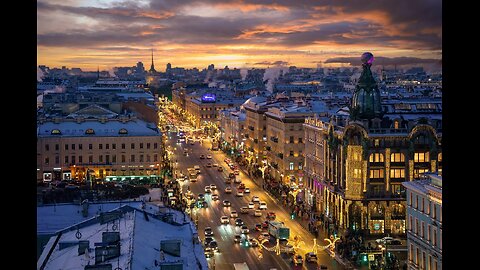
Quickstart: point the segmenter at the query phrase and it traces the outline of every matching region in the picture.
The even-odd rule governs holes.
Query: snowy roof
[[[267,98],[263,96],[254,96],[245,101],[242,106],[249,106],[254,107],[260,103],[266,102]]]
[[[124,213],[114,222],[119,227],[115,230],[120,233],[120,256],[105,260],[104,264],[111,264],[114,268],[119,267],[123,269],[154,269],[156,263],[180,261],[183,265],[183,269],[208,269],[202,245],[194,242],[192,238],[198,235],[193,223],[187,218],[185,223],[176,225],[167,223],[150,214],[146,214],[141,210],[135,209],[130,207],[122,206],[120,210]],[[101,224],[98,218],[80,224],[78,231],[82,234],[79,240],[76,236],[77,228],[68,228],[55,236],[51,237],[37,263],[37,268],[45,264],[44,269],[76,269],[83,270],[85,266],[95,264],[95,243],[102,243],[102,232],[112,231],[112,222]],[[180,241],[180,253],[179,257],[164,252],[164,261],[160,261],[160,243],[165,240]],[[90,240],[88,255],[78,255],[78,244],[59,249],[60,243],[68,241],[78,242],[80,240]],[[51,249],[52,253],[48,254]]]
[[[124,93],[116,93],[117,96],[123,97],[123,98],[128,100],[129,98],[138,99],[143,98],[149,100],[154,100],[154,96],[148,93],[144,92],[133,92],[129,93],[128,92]]]
[[[51,137],[55,136],[64,137],[81,137],[85,136],[102,137],[133,136],[159,136],[161,135],[156,126],[139,119],[124,122],[117,120],[109,120],[103,123],[99,121],[85,121],[79,123],[75,121],[64,121],[59,123],[47,122],[38,124],[38,137]],[[93,129],[94,134],[85,134],[88,129]],[[52,134],[52,130],[59,130],[61,134]],[[123,128],[128,132],[126,133],[119,134],[120,129],[124,132]]]
[[[104,116],[108,118],[118,117],[118,114],[101,106],[94,104],[93,104],[81,109],[76,111],[68,115],[67,117],[73,117],[82,116],[86,118],[89,117],[95,117]]]
[[[117,201],[119,202],[95,203],[90,203],[88,213],[86,217],[83,217],[82,212],[82,206],[78,204],[74,204],[70,203],[66,204],[46,205],[37,207],[37,234],[51,234],[72,225],[79,223],[95,216],[102,212],[106,212],[123,205],[127,205],[138,208],[141,208],[141,202],[127,201]]]

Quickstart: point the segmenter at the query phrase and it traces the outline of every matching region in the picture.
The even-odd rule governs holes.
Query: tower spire
[[[97,80],[98,80],[100,76],[99,67],[97,64]]]
[[[152,60],[151,67],[149,71],[152,72],[156,72],[155,68],[154,67],[153,52],[153,47],[152,49]]]

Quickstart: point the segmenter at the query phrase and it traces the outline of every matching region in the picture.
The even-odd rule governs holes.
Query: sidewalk
[[[320,226],[317,237],[309,228],[309,223],[310,219],[299,218],[297,215],[294,220],[303,227],[306,231],[310,232],[313,236],[317,238],[317,243],[324,243],[324,238],[328,238],[327,231]],[[285,205],[281,202],[272,194],[266,189],[260,186],[259,183],[261,180],[263,183],[263,179],[257,178],[259,177],[249,176],[257,186],[263,189],[267,194],[270,198],[276,202],[278,206],[282,207],[287,213],[291,213],[292,209]],[[348,269],[356,269],[351,262],[341,257],[337,254],[334,258],[338,262],[344,266]],[[245,175],[249,175],[244,166],[239,166],[239,167]],[[332,255],[330,251],[327,248],[326,252]]]

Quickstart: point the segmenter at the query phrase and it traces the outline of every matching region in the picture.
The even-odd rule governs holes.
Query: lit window
[[[289,167],[290,170],[294,170],[294,163],[292,162],[290,162]]]
[[[405,178],[405,170],[403,169],[391,169],[390,172],[390,178]]]
[[[85,134],[95,134],[95,131],[94,130],[90,128],[91,129],[87,129],[85,132]]]
[[[128,132],[125,128],[121,128],[118,133],[121,134],[128,134]]]
[[[442,162],[442,153],[440,153],[442,152],[438,153],[438,162]]]
[[[54,135],[60,135],[61,133],[62,132],[58,129],[55,129],[51,131],[51,134]]]
[[[416,152],[414,155],[414,162],[429,162],[429,152],[419,152],[421,153]]]
[[[361,169],[354,169],[354,178],[361,178]]]
[[[384,162],[384,155],[381,153],[372,153],[369,158],[369,161],[372,162]]]
[[[374,170],[370,170],[370,178],[378,179],[379,178],[384,178],[384,169],[372,169]]]
[[[396,121],[394,123],[394,129],[399,129],[399,123],[400,122]]]
[[[392,153],[391,156],[391,160],[389,161],[394,162],[405,162],[405,155],[402,153]]]

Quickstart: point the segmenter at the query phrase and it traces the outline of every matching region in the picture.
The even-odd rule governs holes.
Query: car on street
[[[220,220],[222,224],[229,224],[230,222],[228,216],[222,216]]]
[[[213,236],[213,231],[211,227],[206,227],[204,231],[205,236]]]
[[[384,244],[391,245],[400,245],[398,244],[399,242],[401,246],[401,241],[400,239],[396,239],[392,237],[388,236],[378,239],[375,240],[377,244],[386,245]]]
[[[207,163],[206,166],[206,167],[210,168],[208,167],[212,167],[212,164],[211,163]]]
[[[205,237],[204,241],[204,245],[207,246],[208,246],[208,245],[212,240],[213,242],[213,238],[211,237]]]
[[[209,154],[205,157],[208,159],[212,159],[212,155]]]
[[[218,187],[214,184],[211,184],[210,187],[211,190],[216,190],[217,188]]]
[[[251,247],[258,247],[258,241],[257,241],[253,238],[249,238],[248,240],[250,244]]]
[[[211,197],[212,200],[215,201],[219,199],[219,198],[218,194],[212,194]]]
[[[223,172],[223,167],[219,166],[218,165],[217,171],[222,172]]]
[[[276,218],[276,214],[274,212],[271,212],[267,213],[267,219],[270,220],[274,220]]]
[[[226,200],[223,201],[223,206],[226,207],[232,206],[231,205],[230,201]]]
[[[242,182],[240,178],[235,178],[234,181],[234,183],[241,184]]]
[[[214,167],[218,167],[218,164],[217,163],[213,163],[212,166]]]
[[[244,196],[243,191],[241,191],[237,190],[236,196],[239,197],[243,197]]]
[[[262,231],[262,225],[260,223],[256,223],[258,224],[255,224],[255,230],[258,231]]]
[[[204,250],[204,253],[206,258],[210,258],[214,256],[214,249],[213,251],[210,247],[206,246]]]
[[[244,223],[242,219],[240,218],[236,218],[235,223],[236,226],[240,226],[244,225]]]
[[[249,234],[249,230],[247,226],[246,225],[242,225],[241,228],[241,233],[245,234]]]
[[[261,224],[263,229],[268,229],[269,225],[268,222],[264,222]]]
[[[219,252],[218,247],[218,243],[214,240],[209,243],[208,247],[215,251]]]
[[[267,206],[266,202],[262,201],[261,201],[259,206],[258,209],[261,210],[267,210]]]
[[[238,214],[237,211],[233,210],[230,212],[230,217],[233,218],[238,218]]]
[[[244,190],[244,193],[250,193],[250,190],[247,186]]]
[[[233,178],[231,179],[235,178],[235,175],[233,173],[229,173],[229,178]]]
[[[205,159],[205,155],[203,154],[201,154],[199,158],[201,159]]]
[[[302,265],[303,263],[303,259],[301,255],[296,255],[292,257],[292,263],[295,265]]]
[[[237,169],[235,169],[234,172],[235,175],[239,175],[239,170]]]
[[[253,196],[252,198],[252,202],[257,203],[255,202],[260,202],[260,200],[258,196]]]
[[[240,234],[235,234],[234,237],[234,242],[236,243],[240,243],[242,238]]]
[[[248,207],[249,209],[253,209],[255,205],[253,202],[249,202]]]
[[[228,186],[225,188],[225,193],[232,193],[232,188]]]
[[[254,216],[257,217],[261,217],[262,215],[262,211],[258,210],[255,210],[254,212]]]
[[[317,259],[317,255],[316,254],[312,252],[309,252],[305,254],[305,261],[308,262],[312,262],[316,263],[318,258]]]
[[[249,208],[246,206],[242,207],[241,206],[240,213],[244,214],[249,212]]]
[[[204,191],[205,189],[205,193],[211,193],[211,189],[210,186],[205,186]]]
[[[204,194],[200,193],[200,195],[199,193],[197,197],[198,201],[203,201],[205,198]]]

